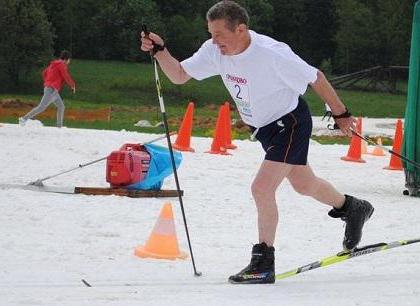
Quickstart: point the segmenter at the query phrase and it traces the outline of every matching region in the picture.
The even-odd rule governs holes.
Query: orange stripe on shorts
[[[285,164],[287,159],[287,158],[291,145],[291,144],[293,140],[293,136],[295,129],[295,128],[297,124],[297,120],[295,116],[293,116],[295,115],[291,113],[289,114],[293,117],[294,123],[292,127],[292,132],[291,132],[289,141],[288,148],[287,148],[284,160]]]

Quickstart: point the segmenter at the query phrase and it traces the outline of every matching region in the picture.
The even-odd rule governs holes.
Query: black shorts
[[[312,118],[307,103],[303,98],[299,97],[298,107],[291,112],[265,126],[260,128],[255,136],[257,140],[261,143],[264,150],[266,152],[265,159],[273,161],[282,162],[295,165],[306,165],[310,138],[312,130]],[[251,126],[251,131],[253,132],[257,129]]]

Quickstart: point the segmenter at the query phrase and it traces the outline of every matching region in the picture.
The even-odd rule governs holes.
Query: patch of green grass
[[[87,122],[66,120],[65,125],[69,127],[119,130],[123,129],[133,131],[161,133],[164,128],[140,128],[133,125],[140,120],[148,120],[154,125],[162,120],[159,107],[154,77],[153,65],[149,64],[122,62],[82,60],[73,60],[69,69],[77,85],[77,92],[74,96],[66,85],[61,93],[67,109],[97,109],[112,106],[112,117],[110,122]],[[220,78],[214,77],[200,82],[193,80],[184,85],[173,85],[161,71],[162,92],[171,130],[177,130],[189,101],[195,101],[194,118],[198,120],[193,126],[193,136],[212,136],[213,131],[218,112],[218,108],[224,101],[232,101]],[[396,95],[370,92],[339,90],[338,93],[342,100],[354,115],[376,118],[386,117],[393,118],[403,118],[406,102],[406,95]],[[19,99],[25,102],[39,103],[42,93],[42,82],[39,73],[34,73],[27,81],[30,85],[25,89],[0,95],[0,99],[10,98]],[[322,116],[325,111],[324,103],[320,100],[312,90],[308,90],[305,96],[313,115]],[[348,139],[326,139],[313,137],[322,143],[348,143]],[[244,139],[250,135],[244,130],[234,130],[233,135],[237,138]],[[15,123],[18,118],[5,118],[1,121]],[[54,120],[43,120],[43,124],[55,126]],[[200,124],[207,118],[212,118],[211,124]],[[231,118],[238,118],[238,113],[234,111]],[[406,82],[398,85],[406,88]]]
[[[157,105],[157,95],[153,67],[151,64],[146,64],[122,62],[81,61],[76,60],[71,63],[71,72],[77,84],[77,96],[81,98],[79,99],[101,104],[124,105]],[[222,82],[218,77],[211,78],[203,83],[193,80],[182,86],[172,84],[166,77],[163,72],[160,72],[161,85],[164,98],[166,104],[171,105],[183,104],[191,100],[195,102],[199,105],[205,105],[211,103],[218,103],[228,99],[228,94],[224,89]],[[71,98],[70,92],[65,92],[64,97]]]
[[[338,95],[354,116],[360,116],[374,118],[400,118],[404,117],[405,109],[407,98],[405,95],[397,95],[384,93],[357,91],[341,90],[337,90]],[[325,111],[325,107],[318,96],[311,90],[306,93],[305,97],[309,104],[313,115],[317,115],[319,116],[323,115]]]

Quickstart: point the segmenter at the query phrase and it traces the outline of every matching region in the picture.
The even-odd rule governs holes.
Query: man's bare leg
[[[252,194],[256,204],[258,216],[258,222],[259,242],[265,242],[268,246],[272,246],[274,242],[278,220],[278,213],[277,204],[275,198],[275,192],[278,187],[285,177],[287,177],[294,166],[284,163],[264,160],[252,184],[251,188]]]
[[[342,207],[345,201],[345,196],[337,191],[330,183],[323,179],[316,176],[309,165],[300,166],[296,164],[287,176],[289,181],[295,190],[299,193],[303,195],[310,196],[319,201],[323,203],[334,207],[338,209]]]
[[[359,199],[348,195],[345,196],[339,193],[331,184],[324,180],[315,176],[310,166],[295,166],[287,177],[296,191],[304,195],[310,196],[321,202],[334,207],[329,213],[330,216],[334,218],[340,218],[344,220],[346,224],[345,233],[343,241],[343,248],[346,250],[351,250],[356,248],[362,237],[362,229],[364,224],[371,216],[374,210],[373,206],[368,201]]]

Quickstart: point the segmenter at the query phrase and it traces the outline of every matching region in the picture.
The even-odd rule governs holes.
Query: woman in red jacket
[[[57,127],[61,128],[63,124],[63,119],[65,107],[62,99],[59,93],[65,81],[75,94],[76,90],[75,83],[68,72],[67,66],[70,64],[71,56],[69,51],[65,50],[61,52],[59,59],[53,60],[43,72],[44,88],[44,94],[38,106],[33,109],[23,117],[19,118],[19,124],[23,126],[27,120],[32,118],[44,111],[52,102],[57,106]]]

